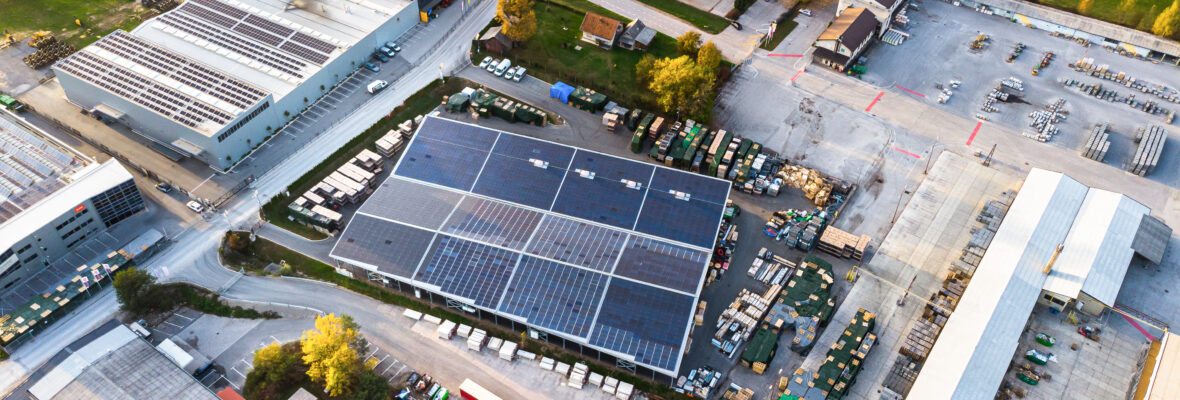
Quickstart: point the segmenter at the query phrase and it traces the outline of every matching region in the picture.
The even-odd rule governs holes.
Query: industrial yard
[[[1081,153],[1095,125],[1108,124],[1110,145],[1103,162],[1119,168],[1130,167],[1137,150],[1136,133],[1142,127],[1162,126],[1171,141],[1180,140],[1180,128],[1168,120],[1170,112],[1180,113],[1180,67],[1154,63],[1118,54],[1096,43],[1085,46],[1067,38],[1017,24],[1005,19],[939,1],[925,1],[908,10],[909,24],[903,29],[911,35],[899,47],[880,42],[868,52],[868,71],[862,78],[876,85],[914,92],[914,98],[966,118],[976,118],[1024,132],[1030,142],[1040,140]],[[1030,114],[1060,103],[1055,132],[1030,126],[1034,121]],[[995,102],[989,112],[982,109],[990,93],[1002,83],[1011,98],[1006,102]],[[1162,171],[1175,170],[1180,162],[1164,151],[1156,169]],[[1148,178],[1171,184],[1176,183],[1177,176],[1155,176],[1147,174]],[[1151,102],[1153,106],[1136,108],[1123,102],[1129,95],[1138,105]],[[1044,61],[1048,51],[1053,55],[1047,67],[1035,68]],[[1149,90],[1164,87],[1158,95],[1138,90],[1142,86]],[[1092,71],[1109,72],[1110,79],[1093,76]],[[1125,78],[1135,78],[1135,87],[1129,87],[1126,79],[1117,79],[1120,75]],[[950,94],[944,103],[939,103],[943,88]],[[1012,58],[1019,43],[1024,46],[1017,56]],[[987,38],[972,48],[981,34]]]

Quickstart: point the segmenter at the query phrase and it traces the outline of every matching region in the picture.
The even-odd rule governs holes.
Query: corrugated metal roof
[[[118,325],[108,332],[71,354],[68,358],[47,374],[28,390],[37,399],[49,399],[54,397],[96,361],[117,350],[138,337],[137,335],[124,325]]]
[[[1060,173],[1037,169],[1032,169],[958,305],[939,337],[909,394],[910,399],[990,399],[994,396],[1018,343],[1013,339],[1020,335],[1046,279],[1042,269],[1065,238],[1088,191],[1086,186]]]
[[[1132,243],[1132,248],[1140,255],[1156,264],[1160,264],[1171,237],[1172,229],[1163,223],[1163,221],[1149,215],[1144,215],[1138,232],[1136,232],[1135,238]]]
[[[1063,249],[1043,287],[1045,290],[1076,299],[1080,291],[1084,291],[1092,297],[1108,305],[1112,305],[1120,287],[1128,265],[1134,253],[1130,245],[1144,215],[1150,211],[1147,207],[1121,194],[1099,189],[1089,189],[1064,243]]]
[[[1106,305],[1113,306],[1120,290],[1128,267],[1134,254],[1131,244],[1135,234],[1140,228],[1143,215],[1148,214],[1151,210],[1134,200],[1120,194],[1118,204],[1105,232],[1094,229],[1090,231],[1090,236],[1098,236],[1105,235],[1083,284],[1080,290]],[[1079,218],[1074,225],[1087,224]],[[1091,192],[1101,191],[1092,188]]]

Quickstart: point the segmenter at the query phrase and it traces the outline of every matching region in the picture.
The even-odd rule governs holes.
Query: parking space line
[[[175,316],[183,318],[189,321],[191,321],[194,319],[189,317],[185,316],[182,314],[177,313],[177,314],[172,315]]]
[[[978,121],[977,124],[971,134],[966,143],[967,146],[970,146],[975,138],[980,129],[982,125],[982,121]]]
[[[865,112],[870,112],[871,110],[883,96],[886,93],[882,90],[872,101],[865,110]]]
[[[162,322],[164,323],[162,324],[166,324],[174,327],[178,329],[178,330],[182,330],[184,328],[179,325],[177,325],[166,320]]]

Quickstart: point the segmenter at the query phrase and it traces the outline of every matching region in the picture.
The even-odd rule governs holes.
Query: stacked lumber
[[[1139,176],[1144,176],[1151,173],[1158,164],[1164,148],[1167,135],[1167,132],[1160,126],[1149,126],[1139,128],[1136,137],[1136,141],[1139,145],[1128,167],[1128,171]]]
[[[1108,151],[1110,146],[1109,135],[1109,127],[1107,123],[1096,124],[1092,130],[1081,152],[1083,157],[1097,161],[1102,162]]]
[[[832,226],[828,226],[824,231],[820,238],[817,248],[824,251],[841,258],[851,258],[859,261],[863,260],[864,252],[870,241],[870,237],[866,235],[857,236],[845,231],[836,228]]]

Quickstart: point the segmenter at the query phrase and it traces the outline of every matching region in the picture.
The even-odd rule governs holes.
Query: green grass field
[[[1145,31],[1150,32],[1152,23],[1158,14],[1171,5],[1172,0],[1093,0],[1087,9],[1079,9],[1084,0],[1035,0],[1036,3],[1064,10],[1109,22]]]
[[[728,22],[720,16],[704,11],[692,6],[676,0],[638,0],[643,3],[672,15],[685,21],[708,33],[717,34],[721,32],[728,26]]]
[[[7,30],[19,39],[25,39],[33,32],[42,30],[49,31],[75,45],[80,47],[91,42],[117,28],[130,29],[141,21],[143,11],[136,0],[0,0],[0,29]],[[78,27],[74,22],[75,16],[83,21],[83,27]]]

